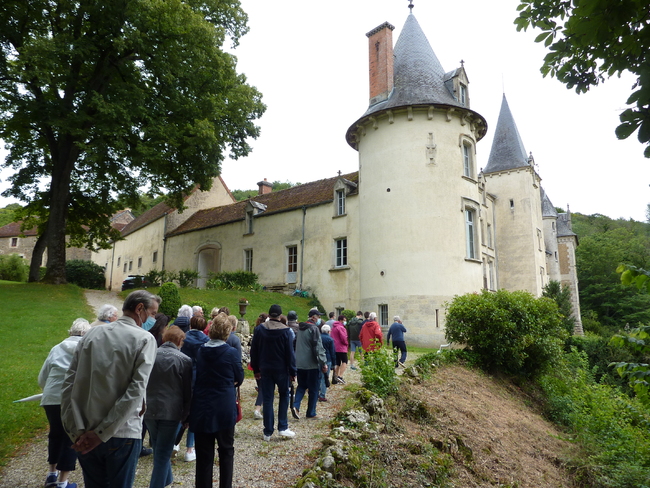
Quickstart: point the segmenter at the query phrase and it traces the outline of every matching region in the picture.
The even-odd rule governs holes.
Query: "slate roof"
[[[18,237],[23,235],[26,236],[37,236],[37,227],[31,228],[33,229],[28,229],[23,232],[22,233],[20,229],[22,221],[10,223],[0,228],[0,238],[7,237]]]
[[[557,218],[558,214],[556,210],[543,188],[540,187],[541,194],[542,210],[542,217],[544,218],[549,217],[553,217]]]
[[[527,153],[525,149],[516,126],[515,122],[504,94],[490,154],[487,164],[483,171],[485,173],[490,173],[530,166]]]
[[[283,190],[253,197],[249,200],[266,206],[266,210],[254,218],[258,218],[273,214],[297,209],[305,206],[309,207],[324,204],[333,201],[334,186],[339,178],[343,179],[358,185],[358,172],[352,173],[331,178],[315,181]],[[172,236],[244,220],[248,199],[237,203],[198,211],[167,236]],[[349,194],[356,194],[358,189],[352,188]]]
[[[572,230],[570,215],[569,213],[558,213],[557,228],[557,233],[558,237],[567,236],[577,236]]]

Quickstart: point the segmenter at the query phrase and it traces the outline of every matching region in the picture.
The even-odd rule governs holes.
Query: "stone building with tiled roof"
[[[476,145],[487,132],[487,121],[470,107],[469,79],[463,66],[445,72],[413,14],[409,14],[395,47],[392,41],[393,26],[386,22],[369,32],[370,89],[368,110],[347,129],[346,140],[359,155],[359,170],[272,193],[267,181],[258,182],[260,194],[243,202],[233,202],[223,182],[216,182],[209,194],[220,194],[217,204],[189,202],[183,215],[162,204],[128,225],[111,253],[104,254],[110,286],[115,288],[128,273],[144,274],[152,268],[173,270],[190,269],[199,271],[198,287],[202,287],[211,272],[249,270],[257,274],[261,284],[276,291],[308,290],[316,294],[328,311],[347,309],[376,311],[381,325],[388,326],[395,314],[401,316],[408,330],[408,343],[432,346],[444,341],[444,305],[456,295],[488,289],[526,290],[538,296],[551,278],[569,284],[574,295],[574,309],[579,312],[574,250],[578,239],[570,231],[570,215],[557,213],[543,192],[532,156],[527,155],[504,96],[489,162],[483,171],[476,167]],[[195,201],[205,192],[194,192]]]

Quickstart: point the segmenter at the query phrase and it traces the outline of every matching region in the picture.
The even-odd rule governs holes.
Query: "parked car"
[[[122,291],[130,289],[139,288],[147,288],[153,285],[149,279],[145,276],[141,275],[130,275],[122,282]]]

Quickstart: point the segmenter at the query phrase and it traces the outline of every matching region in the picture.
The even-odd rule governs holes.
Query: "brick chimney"
[[[370,88],[369,92],[370,106],[387,99],[393,88],[394,79],[393,74],[394,58],[393,51],[392,32],[395,27],[389,23],[385,22],[366,34],[369,39],[369,62]]]
[[[268,182],[266,177],[264,180],[257,183],[259,189],[258,191],[258,195],[262,195],[267,194],[272,192],[272,183]]]

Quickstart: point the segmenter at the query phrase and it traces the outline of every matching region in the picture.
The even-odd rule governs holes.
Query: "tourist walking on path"
[[[399,316],[394,316],[394,323],[391,325],[387,334],[387,342],[389,345],[392,337],[392,341],[395,357],[397,358],[398,351],[402,352],[400,358],[395,361],[396,369],[399,365],[404,366],[407,356],[407,350],[404,335],[407,331]]]
[[[296,340],[296,361],[298,384],[295,395],[294,407],[297,414],[299,414],[302,399],[306,391],[308,391],[308,405],[305,418],[312,419],[317,418],[316,407],[317,409],[319,382],[319,371],[327,373],[326,357],[320,332],[318,327],[322,322],[321,318],[322,313],[316,309],[310,309],[308,322],[300,323],[299,330]]]
[[[328,377],[329,373],[332,369],[336,356],[334,341],[330,335],[330,326],[324,323],[321,328],[321,338],[326,355],[327,372],[320,372],[319,389],[319,396],[318,400],[322,402],[327,401],[326,395],[329,384]]]
[[[145,290],[136,290],[128,296],[123,305],[123,316],[110,324],[96,326],[86,333],[77,346],[63,384],[61,403],[62,423],[74,443],[73,448],[78,451],[79,460],[83,470],[85,487],[90,488],[122,487],[129,488],[133,485],[138,460],[142,446],[142,414],[145,407],[146,388],[154,362],[157,348],[154,337],[142,328],[142,324],[156,315],[161,299]]]
[[[345,316],[339,315],[337,320],[333,324],[331,332],[331,336],[334,342],[336,354],[335,361],[333,383],[340,383],[345,384],[343,377],[347,367],[348,361],[348,335],[345,326]]]
[[[153,449],[153,466],[149,488],[163,488],[169,485],[174,481],[171,465],[171,457],[176,437],[182,422],[186,422],[189,414],[192,391],[192,360],[180,351],[185,335],[178,326],[173,326],[165,330],[162,337],[163,343],[157,350],[155,361],[147,388],[147,408],[144,419],[149,432]]]
[[[355,317],[352,318],[348,323],[348,336],[350,347],[350,357],[349,361],[351,370],[356,370],[355,362],[354,360],[356,351],[358,350],[360,355],[362,352],[361,347],[361,343],[359,339],[359,335],[362,325],[364,321],[363,316],[363,312],[358,311]]]
[[[49,423],[48,446],[48,457],[49,469],[44,488],[76,488],[77,484],[67,482],[69,473],[75,470],[77,456],[76,452],[72,447],[72,441],[66,433],[61,420],[61,390],[66,373],[71,363],[75,349],[82,337],[91,327],[87,320],[78,317],[73,323],[69,331],[69,337],[51,349],[40,371],[38,378],[38,384],[44,390],[40,405],[44,408]]]
[[[383,335],[380,327],[376,320],[376,313],[372,312],[369,315],[368,320],[362,326],[359,337],[362,344],[362,348],[364,352],[371,352],[380,348],[383,344]]]
[[[216,441],[218,447],[219,467],[219,488],[231,488],[234,468],[234,435],[237,418],[236,389],[242,384],[244,377],[242,366],[236,350],[225,342],[230,333],[231,326],[226,315],[221,313],[215,318],[210,328],[210,340],[198,350],[196,360],[196,377],[192,399],[190,418],[190,429],[195,435],[197,459],[196,457],[195,488],[212,488],[212,483]]]
[[[279,399],[278,414],[278,433],[284,437],[294,437],[295,433],[289,429],[288,422],[289,394],[289,384],[295,380],[296,374],[296,360],[293,345],[292,331],[289,327],[279,321],[282,311],[280,305],[274,304],[269,308],[269,320],[261,323],[255,328],[250,353],[251,365],[262,395],[263,411],[263,439],[269,442],[274,431],[274,409],[273,404],[276,385]]]

